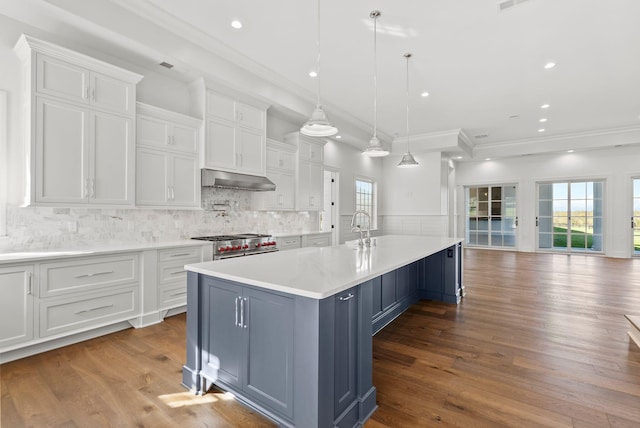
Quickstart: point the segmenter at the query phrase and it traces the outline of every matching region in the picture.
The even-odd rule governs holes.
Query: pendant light
[[[320,102],[320,41],[320,0],[317,0],[317,84],[317,98],[316,107],[312,113],[310,119],[304,124],[300,130],[302,134],[313,137],[325,137],[335,135],[339,130],[331,124]]]
[[[379,157],[386,156],[390,153],[386,150],[385,150],[377,136],[377,19],[381,14],[379,10],[375,10],[370,13],[370,18],[374,19],[374,74],[373,78],[374,84],[374,124],[373,135],[367,147],[363,152],[363,155],[371,157]]]
[[[407,53],[403,55],[406,59],[406,125],[407,147],[407,152],[403,156],[400,162],[397,166],[399,168],[413,168],[419,166],[419,164],[411,153],[410,150],[409,118],[409,60],[413,54]]]

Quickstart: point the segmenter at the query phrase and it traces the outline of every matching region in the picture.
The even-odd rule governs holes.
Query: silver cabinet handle
[[[96,311],[102,309],[109,308],[114,306],[114,304],[108,304],[110,305],[105,305],[88,309],[81,310],[76,312],[73,313],[75,314],[80,314],[88,312]]]
[[[84,274],[73,277],[77,279],[81,278],[90,277],[101,275],[104,275],[114,273],[114,271],[103,271],[105,272],[100,272],[94,273]]]
[[[173,254],[169,256],[171,257],[181,257],[188,256],[191,254],[189,253],[181,253],[177,254]]]
[[[247,328],[247,326],[245,323],[245,301],[248,299],[244,298],[240,298],[240,326],[243,328]]]
[[[92,101],[96,101],[95,89],[93,86],[91,89],[91,99]]]
[[[181,296],[187,294],[186,292],[177,292],[179,293],[174,293],[170,295],[170,297],[174,297]]]
[[[239,317],[238,312],[238,299],[241,297],[236,297],[235,300],[235,326],[239,326],[238,317]]]
[[[178,270],[180,271],[175,271],[170,274],[171,275],[179,275],[185,273],[185,271],[183,270]]]
[[[83,99],[88,100],[89,98],[89,88],[88,86],[84,88],[84,94]]]
[[[33,294],[32,285],[32,280],[33,274],[30,272],[25,273],[27,274],[26,280],[27,282],[27,295],[29,295]]]
[[[347,301],[355,297],[355,295],[349,292],[347,296],[343,296],[339,297],[339,300],[342,301]]]
[[[94,198],[95,194],[95,179],[91,179],[89,180],[90,186],[90,192],[89,196],[92,198]]]
[[[89,182],[89,178],[85,179],[83,195],[83,198],[88,198],[89,196],[89,189],[90,185]]]

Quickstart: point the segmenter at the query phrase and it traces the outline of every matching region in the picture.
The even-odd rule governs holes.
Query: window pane
[[[502,199],[502,188],[500,187],[492,187],[491,190],[491,199],[494,201],[498,201]]]
[[[539,199],[542,200],[551,200],[553,197],[553,186],[552,184],[542,183],[543,184],[539,184]]]
[[[500,202],[492,202],[491,205],[491,215],[494,216],[499,216],[502,214],[501,211],[502,203]]]
[[[553,188],[553,199],[567,199],[568,197],[568,183],[554,183],[552,184]]]
[[[587,189],[586,183],[582,182],[578,182],[580,183],[571,183],[571,198],[574,199],[586,199],[586,187]]]
[[[478,199],[481,201],[488,201],[488,188],[486,187],[480,187],[478,190]]]

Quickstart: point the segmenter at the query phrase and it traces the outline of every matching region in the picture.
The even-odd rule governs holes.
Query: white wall
[[[621,148],[549,155],[529,156],[514,158],[475,162],[461,162],[456,165],[457,200],[458,224],[460,235],[464,237],[464,186],[490,184],[518,184],[517,208],[519,220],[518,235],[518,250],[532,252],[536,250],[536,228],[535,224],[536,206],[536,183],[542,181],[583,179],[590,180],[605,179],[605,255],[613,257],[630,257],[632,244],[630,222],[632,210],[631,199],[632,194],[631,177],[640,177],[640,151],[638,147],[621,147]]]

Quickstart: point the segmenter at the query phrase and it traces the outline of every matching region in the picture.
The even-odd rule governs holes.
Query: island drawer
[[[55,262],[40,264],[40,298],[45,298],[60,295],[94,290],[106,287],[112,287],[139,282],[139,259],[137,254],[126,254],[114,256],[101,256],[71,259]]]
[[[97,327],[119,321],[123,321],[137,316],[139,311],[139,287],[131,286],[105,290],[98,292],[85,294],[81,297],[42,300],[39,305],[40,311],[40,338],[60,333]]]

